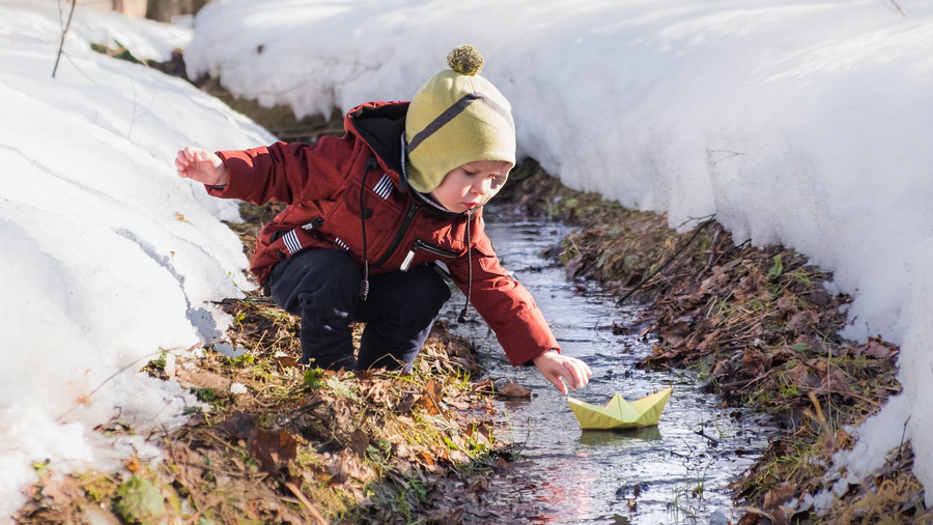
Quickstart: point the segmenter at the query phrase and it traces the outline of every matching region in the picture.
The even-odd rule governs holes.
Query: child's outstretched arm
[[[587,384],[592,372],[586,363],[578,359],[560,354],[556,352],[549,351],[534,358],[532,360],[542,375],[547,379],[564,395],[568,394],[567,386],[561,379],[565,379],[574,390]]]
[[[189,146],[178,151],[175,163],[178,175],[184,178],[188,178],[201,183],[213,186],[222,186],[228,183],[228,170],[221,158],[212,152],[197,147]]]

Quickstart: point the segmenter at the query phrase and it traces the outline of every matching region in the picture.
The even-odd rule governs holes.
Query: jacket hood
[[[409,105],[409,102],[370,102],[358,106],[347,113],[344,122],[345,131],[364,141],[382,162],[385,167],[393,171],[395,175],[401,177],[403,171],[401,161],[403,153],[402,149],[401,138],[405,130],[405,119]]]
[[[403,138],[405,130],[405,120],[409,106],[409,102],[370,102],[358,106],[347,113],[344,123],[345,131],[364,141],[389,170],[398,187],[403,188],[411,197],[433,213],[451,217],[468,215],[449,211],[427,196],[416,191],[408,185],[402,158],[404,154]]]

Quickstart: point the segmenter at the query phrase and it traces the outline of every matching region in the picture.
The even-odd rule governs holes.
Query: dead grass
[[[482,371],[471,348],[437,325],[411,376],[382,371],[371,373],[334,373],[298,366],[297,319],[270,306],[264,297],[254,295],[242,301],[226,300],[221,305],[237,319],[229,335],[249,352],[234,360],[218,354],[163,356],[146,366],[150,375],[179,382],[211,406],[209,411],[193,413],[186,426],[155,438],[165,456],[152,464],[133,457],[119,473],[90,472],[62,477],[40,465],[36,467],[40,481],[31,487],[31,501],[15,515],[19,523],[80,523],[95,519],[140,523],[162,521],[184,523],[471,523],[505,503],[492,498],[480,503],[497,472],[508,472],[509,445],[496,441],[491,400],[495,388],[490,382],[473,380]],[[133,431],[115,423],[103,431],[125,433]]]
[[[807,263],[805,256],[780,246],[756,247],[738,243],[717,223],[712,223],[696,236],[671,230],[664,215],[627,210],[596,195],[569,190],[543,172],[532,160],[517,168],[503,198],[532,212],[547,213],[579,227],[564,239],[562,248],[550,254],[565,263],[569,277],[596,280],[621,297],[651,275],[633,297],[646,305],[638,321],[632,326],[615,325],[615,332],[636,334],[655,344],[642,366],[658,369],[690,368],[698,373],[707,391],[720,395],[725,405],[751,407],[770,413],[785,430],[771,442],[764,456],[734,486],[738,500],[751,509],[739,523],[929,523],[930,515],[922,505],[922,489],[908,468],[912,460],[907,443],[889,460],[890,467],[838,498],[826,517],[790,503],[829,488],[836,478],[832,476],[832,454],[853,445],[844,427],[861,423],[901,389],[896,377],[898,347],[877,338],[861,345],[841,338],[838,332],[848,321],[842,312],[850,297],[832,294],[823,286],[833,276]],[[673,260],[663,271],[655,273],[661,262]]]
[[[474,348],[449,334],[444,323],[436,324],[410,375],[381,371],[369,373],[335,373],[296,365],[301,354],[298,319],[284,312],[258,292],[240,300],[229,299],[217,304],[235,319],[227,335],[246,354],[234,359],[201,350],[161,355],[143,369],[152,376],[178,382],[198,395],[210,410],[193,410],[186,426],[148,439],[158,445],[164,456],[151,462],[132,457],[120,472],[88,472],[62,476],[43,465],[36,465],[39,482],[30,487],[30,502],[16,513],[18,523],[139,523],[168,522],[204,525],[214,523],[483,523],[492,515],[517,517],[538,512],[507,495],[515,479],[511,473],[509,444],[497,440],[492,400],[497,388],[485,380]],[[237,230],[247,244],[275,210],[273,206],[259,207],[244,205],[245,221]],[[113,435],[134,432],[116,422],[97,430]],[[356,326],[353,341],[358,346],[362,327]]]

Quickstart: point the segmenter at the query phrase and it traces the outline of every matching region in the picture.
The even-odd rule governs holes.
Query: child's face
[[[438,187],[430,193],[434,199],[448,210],[455,213],[462,213],[484,204],[504,180],[513,165],[507,161],[475,161],[463,165],[449,172]]]

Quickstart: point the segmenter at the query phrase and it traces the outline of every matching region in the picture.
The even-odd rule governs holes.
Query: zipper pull
[[[410,249],[402,263],[399,270],[404,272],[408,270],[414,258],[416,251],[424,246],[423,242],[419,239],[416,239],[413,243]]]
[[[405,272],[408,270],[414,258],[416,250],[414,246],[408,252],[400,267],[400,271]]]

